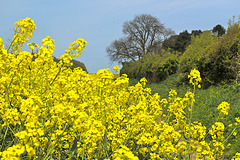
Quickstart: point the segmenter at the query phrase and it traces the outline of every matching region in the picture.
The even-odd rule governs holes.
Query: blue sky
[[[41,45],[41,40],[47,36],[49,36],[55,40],[56,49],[53,55],[59,58],[68,47],[70,43],[78,38],[84,38],[88,43],[81,56],[75,59],[84,63],[90,73],[95,73],[100,69],[107,68],[111,68],[118,63],[111,63],[106,52],[106,47],[110,45],[111,42],[124,36],[122,32],[123,22],[131,20],[137,15],[144,14],[150,14],[156,17],[168,28],[172,28],[177,34],[185,30],[191,31],[194,30],[206,30],[211,29],[218,24],[220,24],[226,28],[229,19],[235,15],[240,15],[240,0],[153,0],[84,0],[0,0],[0,37],[6,42],[6,38],[11,38],[12,31],[11,30],[17,20],[28,17],[32,18],[37,26],[34,36],[30,40],[29,42],[35,42]]]

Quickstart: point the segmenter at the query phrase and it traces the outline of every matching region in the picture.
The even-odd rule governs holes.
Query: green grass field
[[[219,118],[221,118],[227,127],[230,123],[234,123],[236,117],[240,117],[240,85],[233,82],[232,83],[221,85],[211,86],[206,89],[195,89],[195,99],[196,101],[194,105],[193,114],[193,121],[200,121],[206,128],[210,128]],[[183,97],[187,91],[194,91],[190,85],[180,82],[184,75],[175,74],[170,76],[165,80],[158,83],[147,83],[146,87],[151,88],[152,94],[157,93],[159,94],[161,98],[167,98],[170,90],[173,89],[177,91],[179,97]],[[232,157],[234,152],[239,151],[240,147],[240,136],[238,135],[234,138],[230,139],[230,143],[232,144],[230,149],[226,149],[227,152],[225,154],[230,157]],[[217,107],[222,101],[226,101],[230,104],[230,108],[229,115],[224,117],[215,117],[218,113]],[[138,81],[135,79],[130,79],[129,82],[130,85],[135,85]],[[226,127],[226,131],[228,128]]]

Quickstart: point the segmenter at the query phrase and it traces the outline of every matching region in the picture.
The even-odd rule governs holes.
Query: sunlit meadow
[[[224,101],[218,106],[219,114],[219,119],[209,128],[204,127],[201,122],[192,121],[192,112],[194,108],[194,90],[201,88],[201,79],[199,71],[194,68],[188,77],[193,87],[192,92],[187,92],[184,97],[178,97],[175,90],[170,90],[168,99],[161,99],[160,95],[151,93],[151,89],[145,87],[147,81],[144,77],[134,86],[128,86],[129,80],[126,75],[116,76],[108,69],[99,70],[96,74],[88,74],[80,68],[70,69],[72,58],[79,56],[87,44],[85,40],[80,38],[73,42],[61,57],[59,63],[55,62],[52,54],[55,49],[54,40],[48,36],[42,40],[41,46],[35,43],[27,43],[32,53],[22,50],[24,44],[33,36],[36,26],[33,20],[27,17],[16,22],[12,42],[5,49],[3,40],[0,37],[0,120],[1,124],[0,141],[0,155],[2,160],[21,159],[39,159],[43,160],[52,159],[124,159],[168,159],[172,160],[193,159],[202,159],[206,160],[221,159],[225,149],[232,146],[228,143],[229,136],[236,136],[239,127],[240,119],[236,117],[234,125],[225,126],[221,121],[221,117],[227,116],[231,105]],[[240,159],[240,152],[231,159]],[[224,131],[228,127],[231,133],[226,135]],[[115,66],[113,70],[118,71],[119,67]]]

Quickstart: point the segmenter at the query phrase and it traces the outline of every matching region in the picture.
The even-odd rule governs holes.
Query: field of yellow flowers
[[[147,81],[144,77],[134,86],[129,86],[127,75],[122,75],[116,78],[112,72],[108,69],[99,70],[96,74],[88,74],[80,68],[75,68],[73,71],[68,67],[72,65],[70,61],[73,57],[78,57],[87,44],[85,40],[80,38],[73,42],[61,57],[58,63],[54,62],[52,54],[55,49],[54,40],[48,36],[42,40],[41,46],[35,43],[27,43],[33,52],[22,51],[23,45],[33,36],[36,26],[33,20],[27,17],[16,22],[12,43],[5,49],[3,41],[0,37],[0,121],[1,125],[0,140],[0,156],[2,160],[21,159],[38,159],[42,160],[55,159],[115,159],[119,160],[124,159],[170,159],[174,160],[191,159],[202,159],[206,160],[221,159],[225,148],[229,146],[228,140],[230,136],[235,136],[239,128],[240,119],[236,117],[236,123],[226,126],[221,121],[221,117],[227,115],[231,105],[224,101],[218,106],[219,114],[219,120],[208,129],[201,122],[191,121],[194,108],[194,94],[195,86],[200,88],[201,77],[199,71],[193,69],[189,76],[190,82],[193,86],[193,91],[186,93],[184,97],[180,98],[175,90],[170,91],[168,99],[161,99],[160,95],[151,93],[151,89],[145,87]],[[224,130],[228,126],[231,131],[229,135],[225,135]],[[240,159],[240,152],[231,159]],[[116,65],[113,69],[119,69]]]

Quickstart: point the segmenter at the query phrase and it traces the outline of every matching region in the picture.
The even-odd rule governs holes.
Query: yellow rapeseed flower
[[[227,102],[222,102],[218,107],[217,109],[222,111],[219,112],[223,114],[225,115],[228,115],[228,112],[230,108],[230,104]]]
[[[200,80],[202,80],[200,76],[200,72],[194,68],[194,70],[191,70],[190,75],[189,73],[188,78],[190,78],[189,83],[190,83],[195,86],[195,85],[199,87],[197,88],[201,88],[201,85],[198,84],[202,81]]]
[[[206,140],[206,135],[207,128],[200,122],[189,122],[189,110],[194,111],[195,94],[188,91],[183,98],[178,96],[175,90],[170,90],[168,98],[162,98],[157,93],[152,94],[150,88],[145,87],[147,79],[143,78],[134,86],[129,86],[129,79],[126,74],[116,76],[108,69],[101,69],[95,74],[89,74],[80,68],[70,69],[72,58],[79,56],[84,49],[87,43],[84,39],[79,38],[70,44],[63,55],[59,58],[59,62],[55,62],[52,54],[55,49],[55,41],[48,36],[42,40],[42,46],[39,47],[36,43],[28,43],[29,47],[36,50],[32,53],[22,50],[22,46],[33,34],[36,27],[32,19],[28,18],[16,22],[14,39],[9,51],[5,50],[1,37],[0,40],[0,113],[1,119],[2,143],[0,155],[1,159],[21,159],[23,155],[33,159],[67,159],[70,155],[77,159],[129,159],[136,160],[140,158],[149,159],[186,159],[197,152],[196,159],[213,159],[223,154],[225,146],[223,142],[225,126],[222,122],[216,122],[209,131],[210,139]],[[191,84],[200,86],[201,79],[199,71],[194,69],[189,76]],[[230,108],[226,101],[217,106],[221,113],[227,115]],[[240,122],[239,118],[236,118],[236,127]],[[120,70],[115,65],[113,69]],[[232,133],[236,135],[237,130]],[[237,159],[237,153],[234,158]]]

